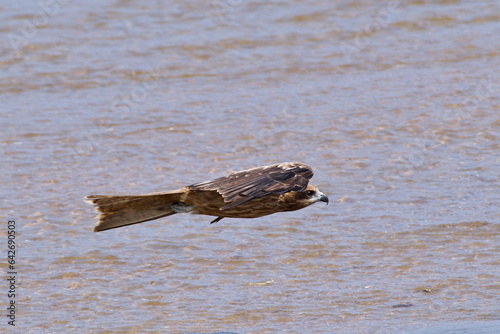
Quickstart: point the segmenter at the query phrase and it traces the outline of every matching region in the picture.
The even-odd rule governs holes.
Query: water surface
[[[1,3],[0,90],[3,102],[1,123],[3,220],[17,221],[19,287],[17,323],[24,333],[82,332],[87,333],[394,333],[493,332],[499,325],[500,166],[499,39],[499,1],[472,3],[460,1],[333,1],[267,2],[217,1],[208,2],[66,1],[41,3],[35,1]],[[316,205],[303,210],[251,220],[226,219],[210,226],[210,217],[181,215],[126,228],[93,234],[94,213],[81,199],[88,194],[136,194],[174,189],[237,170],[284,161],[301,161],[315,168],[313,182],[332,200],[329,206]]]

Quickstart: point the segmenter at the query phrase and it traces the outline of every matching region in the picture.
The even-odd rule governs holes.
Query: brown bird
[[[178,190],[132,196],[107,196],[93,195],[85,197],[85,201],[95,205],[98,222],[94,228],[95,232],[126,226],[160,218],[179,213],[189,213],[213,216],[218,217],[210,223],[215,223],[224,218],[254,218],[268,215],[279,212],[299,210],[319,201],[328,203],[328,197],[313,186],[307,184],[313,175],[312,169],[307,165],[297,162],[286,162],[273,165],[254,168],[238,172],[209,181],[193,184]]]

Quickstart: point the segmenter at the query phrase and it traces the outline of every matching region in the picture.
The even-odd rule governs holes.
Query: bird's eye
[[[306,195],[309,196],[309,197],[314,195],[315,193],[315,191],[313,190],[308,190],[307,192],[306,190]]]

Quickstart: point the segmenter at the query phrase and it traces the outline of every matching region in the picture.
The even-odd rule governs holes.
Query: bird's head
[[[320,201],[328,204],[329,200],[327,196],[314,186],[313,185],[309,185],[302,191],[297,192],[293,191],[286,194],[287,199],[286,200],[290,206],[290,211],[301,209]]]

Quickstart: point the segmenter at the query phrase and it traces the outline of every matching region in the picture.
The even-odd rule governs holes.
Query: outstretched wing
[[[296,162],[288,162],[269,166],[259,167],[239,172],[233,173],[227,176],[204,182],[194,184],[186,187],[191,190],[197,190],[216,191],[223,196],[224,200],[228,204],[222,207],[221,210],[228,209],[246,202],[254,198],[272,194],[285,193],[291,191],[301,191],[305,189],[313,175],[312,169],[308,166],[304,164]]]

